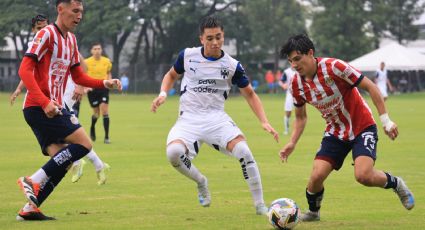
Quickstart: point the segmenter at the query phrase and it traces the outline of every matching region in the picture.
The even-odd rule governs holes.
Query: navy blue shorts
[[[52,118],[48,118],[41,107],[28,107],[23,109],[24,117],[26,121],[33,131],[40,145],[43,154],[48,156],[47,147],[52,144],[65,144],[64,139],[75,131],[81,127],[78,120],[75,116],[65,109],[61,110],[63,115],[58,115]]]
[[[353,161],[359,156],[367,156],[371,157],[375,162],[376,158],[376,150],[378,141],[377,128],[375,124],[366,128],[351,141],[343,141],[332,135],[326,132],[322,140],[320,148],[316,155],[315,159],[319,159],[327,161],[332,164],[332,165],[335,170],[339,170],[342,167],[344,160],[350,151],[352,151],[352,157]]]

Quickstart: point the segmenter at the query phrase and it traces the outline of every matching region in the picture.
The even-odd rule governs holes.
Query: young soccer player
[[[289,132],[290,123],[290,119],[293,108],[293,101],[292,96],[289,92],[288,88],[292,79],[293,75],[295,74],[295,70],[293,68],[289,67],[285,69],[283,73],[279,82],[279,84],[282,88],[282,89],[286,90],[285,103],[284,107],[285,111],[284,120],[284,135],[287,135]]]
[[[199,199],[202,206],[206,207],[210,205],[211,199],[207,179],[195,166],[192,161],[198,154],[201,146],[204,142],[227,155],[237,158],[241,165],[244,177],[247,182],[253,198],[257,214],[261,215],[267,213],[267,208],[264,203],[261,179],[258,167],[241,131],[224,110],[224,102],[228,98],[232,84],[237,85],[255,114],[260,121],[264,130],[271,134],[278,141],[278,134],[269,123],[260,100],[252,88],[240,63],[221,50],[224,40],[224,31],[221,22],[214,17],[205,17],[200,24],[200,39],[202,47],[184,49],[179,55],[174,65],[164,76],[161,87],[161,92],[153,101],[151,109],[154,113],[165,102],[168,91],[179,77],[184,74],[181,85],[181,92],[179,117],[176,123],[168,135],[166,153],[169,161],[176,170],[197,183]]]
[[[63,106],[74,115],[78,118],[78,111],[75,105],[81,101],[84,92],[84,88],[74,83],[71,76],[69,76],[65,91],[63,97]],[[95,167],[98,179],[98,184],[101,185],[106,183],[106,171],[109,170],[110,166],[102,161],[94,151],[93,148],[88,155],[87,153],[87,158],[92,162]],[[31,19],[32,32],[35,34],[49,24],[48,19],[45,15],[40,14]],[[71,168],[72,176],[71,181],[74,183],[78,181],[81,177],[83,173],[83,166],[85,165],[85,161],[82,159],[74,162]],[[10,104],[13,105],[16,99],[19,95],[24,87],[22,79],[13,94],[10,96]],[[85,70],[86,68],[83,57],[79,54],[80,64]],[[28,47],[32,47],[32,42],[29,42]]]
[[[32,45],[28,49],[22,61],[19,71],[19,75],[28,91],[24,103],[24,118],[34,132],[43,152],[52,157],[49,161],[32,175],[19,178],[18,183],[28,202],[18,214],[17,220],[50,220],[54,218],[43,215],[38,208],[46,199],[60,182],[73,162],[85,156],[92,148],[91,142],[84,130],[68,110],[62,107],[63,93],[70,73],[77,84],[88,87],[99,88],[114,88],[121,89],[120,81],[116,79],[110,80],[94,80],[84,73],[79,63],[79,54],[75,36],[72,32],[81,21],[83,9],[82,0],[56,0],[56,8],[58,15],[55,23],[44,28],[35,35]]]
[[[376,148],[378,140],[377,128],[370,109],[366,102],[360,94],[357,87],[367,91],[378,111],[385,132],[393,141],[398,135],[398,129],[396,124],[390,120],[383,98],[375,84],[370,80],[345,62],[340,59],[315,57],[315,48],[311,40],[305,35],[292,36],[282,48],[281,52],[282,56],[287,57],[292,66],[297,72],[293,78],[290,89],[293,96],[295,108],[294,130],[289,141],[280,151],[281,160],[285,162],[294,149],[305,127],[307,119],[306,110],[306,103],[311,104],[320,111],[327,124],[320,148],[315,157],[311,174],[306,191],[306,196],[309,206],[309,211],[300,216],[302,221],[315,221],[320,220],[320,210],[324,192],[324,182],[332,171],[340,169],[347,155],[351,150],[354,163],[354,172],[356,180],[363,185],[371,187],[379,187],[387,189],[393,189],[399,197],[404,207],[409,210],[414,207],[414,197],[402,179],[391,174],[374,168],[376,157]]]

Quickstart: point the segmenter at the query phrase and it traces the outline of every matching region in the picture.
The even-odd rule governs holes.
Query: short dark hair
[[[199,32],[201,36],[203,34],[205,29],[208,28],[215,28],[220,27],[224,32],[224,28],[220,20],[217,18],[213,16],[207,16],[202,19],[199,25]]]
[[[76,1],[82,3],[83,0],[56,0],[56,6],[57,8],[59,4],[62,3],[68,3],[68,4],[72,2],[72,1]]]
[[[102,44],[99,42],[94,42],[91,44],[91,48],[93,48],[95,46],[101,46],[102,48]]]
[[[289,38],[286,43],[282,46],[280,53],[282,58],[287,58],[292,51],[296,51],[301,53],[302,54],[307,54],[311,48],[315,53],[315,48],[313,43],[309,37],[305,34],[299,34]]]
[[[49,22],[47,16],[43,14],[39,14],[37,15],[31,19],[31,26],[33,29],[36,25],[38,23],[36,22],[47,21],[48,24]]]

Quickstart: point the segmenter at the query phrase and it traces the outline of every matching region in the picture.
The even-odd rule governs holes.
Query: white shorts
[[[230,117],[224,112],[215,112],[208,114],[195,114],[183,113],[169,132],[167,140],[167,145],[174,140],[182,140],[189,151],[188,156],[191,160],[196,157],[201,146],[204,142],[224,154],[231,155],[231,153],[226,149],[228,142],[229,142],[238,136],[243,134]]]
[[[386,85],[382,86],[384,85],[378,85],[378,87],[380,91],[384,98],[388,97],[387,87]]]
[[[293,109],[293,99],[292,95],[288,92],[287,94],[286,92],[285,105],[285,111],[292,111]]]

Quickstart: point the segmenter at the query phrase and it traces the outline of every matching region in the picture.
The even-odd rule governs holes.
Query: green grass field
[[[2,93],[0,100],[0,229],[213,229],[272,229],[265,217],[255,215],[251,197],[242,175],[238,161],[222,154],[204,145],[194,163],[209,179],[209,185],[212,196],[212,206],[204,209],[198,204],[196,185],[175,171],[169,164],[165,155],[165,143],[167,134],[177,118],[178,97],[170,97],[157,114],[150,113],[150,103],[155,95],[111,95],[111,145],[106,145],[101,141],[94,142],[94,147],[99,156],[112,167],[105,186],[97,186],[94,168],[90,163],[86,165],[84,175],[78,183],[72,184],[68,174],[42,207],[43,213],[57,217],[58,221],[46,222],[17,222],[14,217],[26,201],[15,183],[18,177],[31,174],[47,160],[41,153],[33,133],[25,122],[21,110],[22,97],[12,108],[8,103],[8,94]],[[339,172],[331,174],[325,185],[326,190],[321,213],[323,221],[312,223],[300,223],[296,229],[425,229],[425,223],[425,133],[425,93],[391,96],[387,104],[391,117],[399,125],[400,137],[395,141],[390,141],[379,126],[380,137],[376,167],[403,177],[415,195],[416,205],[412,211],[406,211],[394,193],[390,190],[363,187],[354,180],[351,156],[347,158],[345,164]],[[255,156],[262,175],[265,199],[267,204],[276,198],[287,197],[294,199],[304,210],[308,207],[305,198],[305,188],[310,172],[314,155],[319,146],[325,123],[313,107],[308,106],[308,124],[300,141],[288,164],[281,164],[277,153],[287,140],[289,136],[281,136],[280,143],[275,143],[270,135],[262,130],[261,126],[242,97],[230,97],[226,105],[226,110],[246,135],[249,145]],[[271,123],[282,134],[284,95],[260,95]],[[85,97],[80,117],[83,127],[89,127],[91,112]],[[102,141],[103,129],[100,119],[97,125],[98,136]]]

